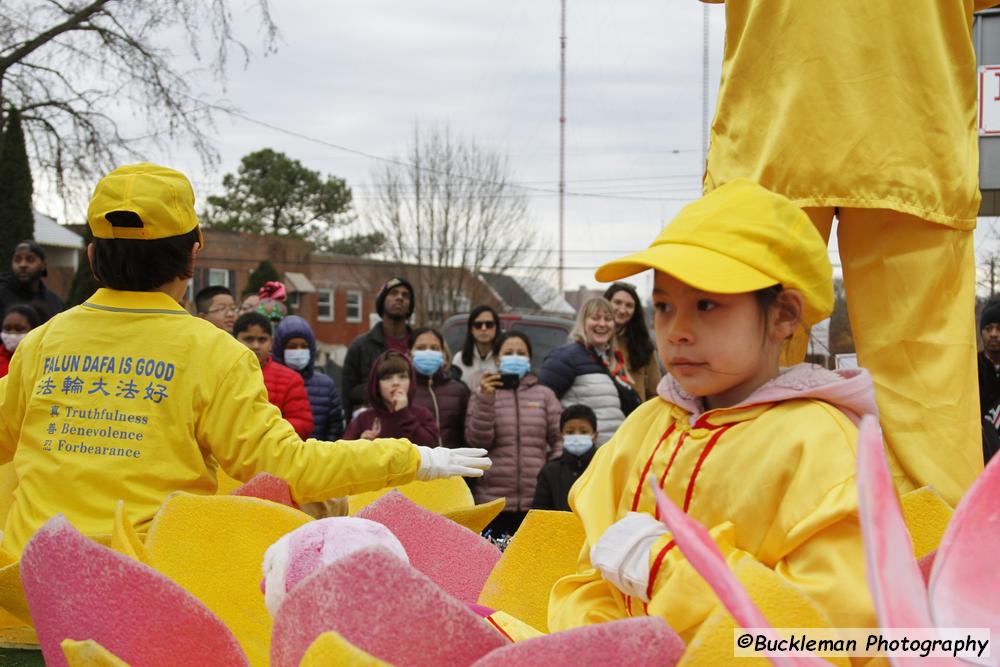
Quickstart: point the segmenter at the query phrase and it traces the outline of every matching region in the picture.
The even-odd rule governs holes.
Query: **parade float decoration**
[[[499,509],[475,505],[461,479],[421,483],[349,500],[353,518],[314,520],[297,509],[283,481],[260,475],[231,495],[208,497],[177,493],[167,499],[144,536],[136,533],[121,502],[106,538],[86,538],[59,516],[40,529],[18,561],[0,552],[0,634],[6,643],[37,644],[48,665],[93,666],[210,664],[219,665],[549,665],[572,656],[574,664],[715,665],[733,660],[733,628],[831,627],[830,622],[808,596],[750,557],[729,569],[702,527],[660,497],[661,514],[683,552],[719,596],[719,605],[686,644],[659,618],[640,617],[547,634],[547,595],[557,578],[574,571],[584,532],[571,513],[532,511],[504,551],[477,533]],[[926,489],[903,496],[901,512],[886,472],[877,426],[866,420],[859,437],[859,490],[870,582],[881,624],[887,628],[904,622],[998,628],[1000,586],[988,560],[1000,538],[995,526],[1000,464],[991,465],[967,495],[944,531],[951,509]],[[816,658],[771,658],[775,664],[823,663]],[[474,531],[444,516],[471,519]],[[926,588],[916,556],[930,575]],[[767,658],[748,658],[747,665],[767,664]],[[847,658],[828,658],[830,663],[848,665]]]

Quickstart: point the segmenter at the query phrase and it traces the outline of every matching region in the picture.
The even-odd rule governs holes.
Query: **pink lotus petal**
[[[857,481],[859,498],[859,516],[864,538],[867,564],[867,578],[879,621],[884,628],[922,628],[933,627],[927,605],[927,596],[923,580],[916,562],[909,534],[906,527],[885,457],[879,425],[875,418],[869,415],[862,419],[858,437]]]
[[[423,574],[381,547],[371,547],[329,564],[308,577],[288,594],[275,619],[271,647],[271,666],[276,667],[296,667],[312,642],[323,632],[334,630],[353,645],[376,657],[399,667],[414,665],[444,665],[459,667],[471,664],[484,655],[506,644],[504,639],[466,606],[443,591]]]
[[[202,603],[167,577],[138,562],[84,537],[60,514],[41,527],[26,546],[21,559],[21,574],[26,595],[46,664],[52,666],[68,664],[59,644],[65,639],[94,641],[129,664],[159,667],[214,665],[248,665],[247,660],[232,632]]]
[[[1000,551],[1000,457],[994,457],[986,468],[963,498],[955,512],[936,553],[928,587],[931,614],[938,627],[989,627],[994,637],[1000,637],[1000,572],[994,559]],[[1000,651],[993,651],[992,665],[1000,663]]]
[[[292,499],[290,488],[285,480],[266,473],[258,473],[246,483],[233,491],[230,495],[254,497],[267,500],[299,509],[299,505]]]
[[[424,573],[447,592],[464,602],[476,603],[486,581],[501,555],[499,549],[481,536],[458,524],[418,505],[394,489],[357,513],[357,517],[376,521],[388,527],[403,545],[413,567]]]
[[[683,640],[659,617],[639,617],[585,626],[526,640],[497,649],[477,661],[473,667],[551,667],[555,665],[571,664],[575,667],[602,667],[606,665],[626,665],[630,667],[671,667],[679,661],[685,650]]]
[[[745,628],[772,628],[770,623],[756,605],[728,566],[721,552],[704,527],[697,521],[686,514],[662,492],[652,475],[646,478],[654,491],[661,520],[669,529],[676,544],[690,564],[709,585],[738,624]],[[827,665],[826,661],[815,657],[797,656],[774,656],[769,658],[773,665],[793,667],[800,665]],[[777,635],[773,634],[770,639],[777,639]]]

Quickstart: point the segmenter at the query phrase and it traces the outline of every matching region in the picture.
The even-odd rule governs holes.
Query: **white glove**
[[[486,449],[472,448],[460,448],[452,449],[444,447],[431,448],[424,446],[417,446],[421,457],[421,464],[416,476],[419,481],[426,481],[459,475],[467,477],[481,477],[492,465],[492,461],[488,458]]]
[[[647,590],[649,579],[649,557],[652,546],[661,536],[669,532],[663,524],[648,513],[642,512],[629,512],[626,516],[609,527],[591,549],[590,558],[592,565],[600,571],[604,579],[619,589],[623,593],[637,598],[648,603]]]

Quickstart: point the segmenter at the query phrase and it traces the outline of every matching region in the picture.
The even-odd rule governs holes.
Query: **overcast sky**
[[[414,124],[441,125],[509,156],[513,179],[535,188],[558,189],[559,1],[507,0],[503,2],[422,0],[354,2],[315,0],[273,3],[273,16],[282,34],[277,54],[253,59],[246,70],[232,69],[226,93],[215,93],[253,119],[312,138],[305,140],[243,120],[219,116],[218,146],[223,156],[221,173],[205,174],[191,152],[154,156],[189,172],[200,200],[220,188],[222,173],[235,171],[241,156],[267,146],[281,151],[324,173],[345,177],[354,190],[357,209],[363,219],[375,161],[331,148],[323,141],[381,156],[402,155],[412,135]],[[624,0],[620,2],[569,0],[567,15],[567,191],[589,195],[566,199],[566,286],[595,285],[593,270],[599,263],[648,245],[664,221],[700,193],[702,100],[702,5],[694,0]],[[558,208],[555,194],[529,192],[531,218],[554,249],[558,239]],[[722,6],[711,6],[710,110],[718,87],[724,19]]]
[[[226,90],[202,88],[203,98],[234,104],[247,119],[219,115],[217,145],[223,158],[220,171],[206,174],[193,152],[180,147],[167,154],[150,153],[148,159],[172,165],[190,174],[200,201],[221,189],[222,174],[235,171],[242,155],[266,147],[279,150],[317,170],[345,178],[353,190],[362,225],[376,161],[334,148],[329,143],[387,158],[404,154],[416,123],[427,127],[447,124],[452,132],[509,155],[513,180],[534,188],[555,191],[558,183],[559,1],[509,0],[502,2],[439,0],[300,0],[271,4],[281,37],[276,55],[255,56],[246,69],[232,67]],[[592,272],[599,263],[646,246],[681,206],[699,196],[702,167],[702,4],[694,0],[567,0],[567,187],[566,212],[566,287],[596,286]],[[558,211],[556,194],[529,191],[531,218],[554,250],[558,239]],[[724,34],[724,5],[710,5],[709,110],[714,113]],[[257,46],[251,23],[240,32],[251,47]]]

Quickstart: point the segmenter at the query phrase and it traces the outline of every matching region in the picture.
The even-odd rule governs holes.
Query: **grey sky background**
[[[508,0],[501,2],[438,0],[301,0],[272,3],[273,16],[281,32],[277,54],[261,57],[251,17],[238,17],[241,37],[257,52],[247,67],[232,66],[225,91],[204,85],[198,95],[235,106],[246,118],[218,116],[216,143],[222,155],[221,169],[207,174],[193,152],[180,144],[169,152],[152,151],[146,158],[173,166],[189,174],[200,202],[221,190],[222,174],[235,171],[242,155],[266,147],[282,151],[313,169],[345,178],[354,191],[358,231],[363,227],[376,161],[330,147],[334,144],[388,158],[404,154],[415,127],[448,126],[453,133],[509,155],[512,180],[554,193],[528,192],[532,224],[540,230],[548,247],[557,248],[559,0]],[[566,287],[597,286],[592,270],[600,263],[648,245],[666,220],[700,194],[702,106],[702,4],[694,0],[567,0],[567,191],[581,195],[566,197]],[[709,109],[714,112],[724,36],[724,5],[710,5]],[[994,221],[985,219],[976,238],[981,238]],[[636,281],[642,289],[650,286],[649,276]]]

